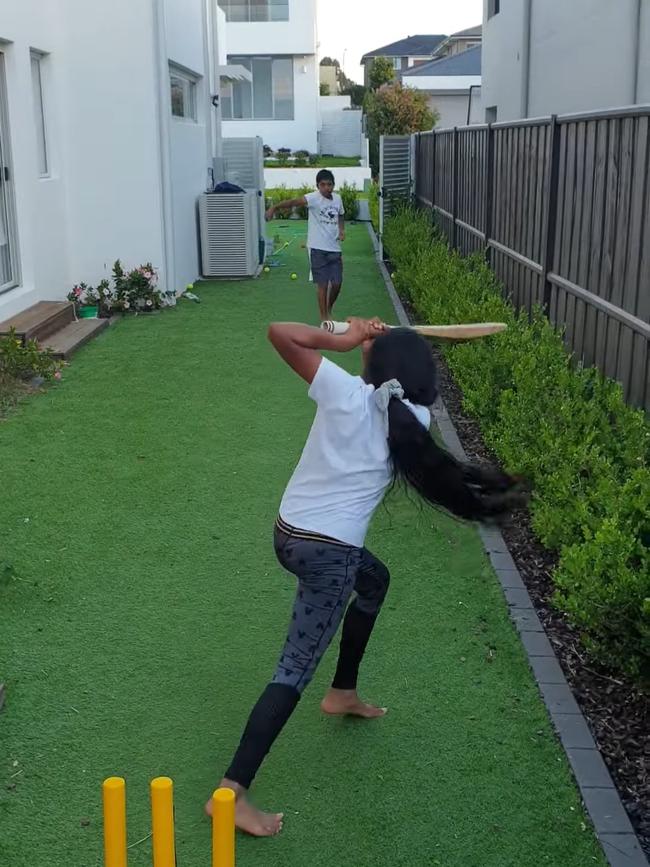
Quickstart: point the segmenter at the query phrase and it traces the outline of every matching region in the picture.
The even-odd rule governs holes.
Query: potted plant
[[[75,316],[79,318],[97,318],[98,312],[99,296],[97,291],[83,282],[73,286],[66,298],[74,304],[75,312]]]

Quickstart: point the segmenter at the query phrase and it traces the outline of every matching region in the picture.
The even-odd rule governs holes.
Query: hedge
[[[623,670],[646,684],[650,683],[650,428],[644,412],[626,406],[620,385],[601,376],[594,368],[582,368],[566,351],[562,339],[539,309],[518,314],[503,295],[502,287],[481,256],[463,258],[432,232],[430,215],[404,207],[386,222],[384,241],[394,267],[396,288],[409,299],[421,320],[433,322],[506,321],[509,330],[493,338],[447,347],[445,356],[464,397],[465,408],[478,421],[485,440],[508,471],[526,476],[532,486],[531,514],[534,531],[544,546],[558,553],[554,601],[580,629],[585,644],[606,664]]]
[[[305,186],[294,189],[281,186],[276,188],[268,188],[265,192],[266,205],[267,209],[272,205],[276,205],[283,201],[302,197],[309,193],[314,192],[315,186]],[[344,205],[346,219],[353,220],[358,216],[359,210],[358,196],[359,192],[355,186],[344,183],[337,191],[341,197]],[[307,219],[307,207],[301,207],[296,210],[301,219]],[[278,212],[274,219],[286,219],[288,212]]]

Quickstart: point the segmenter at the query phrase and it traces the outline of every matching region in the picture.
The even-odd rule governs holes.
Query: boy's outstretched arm
[[[266,212],[266,220],[272,220],[275,213],[277,211],[287,210],[294,207],[302,207],[307,205],[307,201],[304,196],[293,199],[286,200],[270,207]]]
[[[370,320],[351,318],[349,330],[345,334],[335,335],[319,328],[297,323],[274,323],[270,325],[268,332],[269,339],[278,353],[293,370],[307,382],[311,383],[322,360],[321,351],[332,351],[347,352],[385,332],[385,327],[379,319]]]

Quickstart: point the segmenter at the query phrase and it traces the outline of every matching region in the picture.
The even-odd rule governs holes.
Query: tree
[[[369,74],[369,83],[371,90],[377,90],[384,85],[390,83],[394,78],[395,70],[392,61],[386,57],[376,57],[373,61]]]
[[[329,96],[331,92],[330,85],[327,83],[320,83],[320,96]]]
[[[406,87],[400,82],[385,85],[378,90],[367,92],[365,103],[370,143],[371,161],[374,172],[378,172],[379,152],[379,136],[384,135],[404,135],[432,129],[439,117],[438,113],[430,109],[425,93],[414,88]]]
[[[320,66],[327,66],[331,67],[332,66],[340,68],[340,64],[338,60],[331,58],[328,56],[323,58],[320,62]]]
[[[367,90],[363,85],[356,84],[348,80],[348,85],[343,92],[344,95],[349,95],[351,98],[351,104],[356,107],[363,108],[365,97]]]

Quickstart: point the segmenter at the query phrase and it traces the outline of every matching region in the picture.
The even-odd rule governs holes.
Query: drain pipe
[[[637,0],[636,4],[635,27],[635,33],[633,36],[633,65],[632,104],[638,104],[639,78],[640,49],[642,14],[642,0]]]
[[[521,118],[527,118],[529,114],[530,65],[531,27],[531,14],[532,0],[525,0],[523,10],[522,54],[521,58],[522,70],[522,86],[520,112]]]
[[[473,90],[481,88],[481,85],[471,85],[469,88],[468,109],[467,114],[467,126],[469,126],[471,122],[471,114],[472,98],[472,94]]]
[[[153,28],[155,79],[155,103],[158,120],[158,153],[160,173],[162,242],[167,291],[176,291],[175,280],[174,236],[173,227],[173,210],[171,186],[171,156],[169,92],[169,71],[167,55],[165,50],[166,36],[164,14],[162,0],[152,0],[153,14]]]

